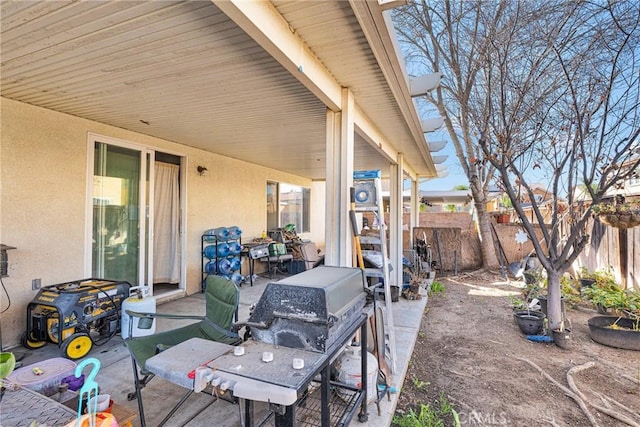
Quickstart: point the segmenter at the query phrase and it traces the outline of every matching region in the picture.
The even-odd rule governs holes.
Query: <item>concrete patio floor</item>
[[[399,393],[403,383],[420,326],[422,314],[428,300],[423,289],[423,299],[410,301],[403,298],[392,304],[395,331],[397,360],[396,371],[387,382],[399,392],[391,394],[380,402],[380,416],[373,401],[368,406],[368,422],[361,423],[354,417],[351,425],[365,427],[383,427],[391,424]],[[133,412],[138,413],[137,401],[127,401],[127,394],[134,390],[131,360],[128,351],[119,335],[115,335],[109,342],[100,347],[94,347],[87,357],[96,357],[101,363],[101,369],[96,379],[100,387],[100,393],[110,394],[115,403]],[[233,427],[240,426],[240,415],[239,406],[223,400],[216,401],[208,394],[201,393],[192,395],[166,425],[170,426],[203,427]],[[186,390],[160,378],[154,378],[142,392],[147,426],[157,426],[169,411],[184,394]],[[204,311],[204,294],[200,293],[159,305],[156,310],[161,313],[188,314],[202,315]],[[240,287],[239,320],[248,319],[250,308],[260,297],[270,279],[259,277],[251,287],[247,282]],[[26,354],[22,362],[24,366],[55,357],[62,357],[57,345],[49,344],[40,349],[32,350],[17,348],[8,350]],[[161,319],[157,327],[158,331],[167,330],[188,323],[188,321]],[[140,419],[136,418],[132,426],[140,426]]]

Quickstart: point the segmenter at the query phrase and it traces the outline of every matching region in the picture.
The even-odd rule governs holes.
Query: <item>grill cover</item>
[[[360,316],[365,304],[366,295],[364,289],[365,284],[363,272],[359,268],[320,266],[314,269],[268,284],[250,316],[249,321],[251,333],[254,339],[261,342],[292,348],[297,348],[325,353],[348,326]]]

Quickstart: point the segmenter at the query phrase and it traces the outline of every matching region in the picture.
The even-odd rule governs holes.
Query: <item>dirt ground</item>
[[[396,415],[419,409],[421,403],[434,403],[442,392],[458,413],[462,425],[550,426],[590,426],[590,421],[575,401],[523,359],[533,362],[563,386],[568,388],[567,370],[592,361],[596,365],[572,375],[576,385],[586,398],[588,409],[599,426],[627,426],[596,409],[590,404],[606,407],[633,420],[640,425],[640,352],[607,347],[594,342],[589,337],[587,319],[598,314],[586,306],[566,311],[572,329],[569,347],[562,349],[553,344],[529,342],[514,322],[509,297],[522,282],[507,281],[499,276],[484,271],[435,279],[444,284],[444,292],[432,294],[423,316],[421,328],[399,399]],[[452,419],[444,424],[453,425]]]

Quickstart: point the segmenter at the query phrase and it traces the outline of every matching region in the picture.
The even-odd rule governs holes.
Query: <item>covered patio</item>
[[[427,301],[425,290],[421,300],[407,300],[403,298],[392,305],[396,335],[398,371],[387,380],[397,391],[382,397],[379,415],[374,399],[368,405],[368,421],[363,423],[358,422],[356,417],[351,425],[366,427],[389,426],[393,417],[398,397],[409,368],[409,363]],[[134,388],[130,355],[118,334],[101,347],[96,347],[88,356],[100,359],[102,367],[96,379],[100,388],[100,393],[109,394],[116,405],[123,409],[123,413],[132,416],[132,426],[140,426],[137,402],[127,400],[127,396]],[[223,400],[216,401],[210,394],[201,393],[192,395],[167,423],[168,426],[202,427],[207,426],[232,427],[240,426],[240,406]],[[142,392],[145,408],[146,425],[151,426],[158,425],[185,392],[183,388],[161,378],[155,378]],[[198,293],[193,295],[158,306],[158,313],[189,314],[204,314],[204,294]],[[239,320],[248,319],[250,306],[259,299],[270,280],[260,277],[254,282],[254,286],[243,285],[240,290]],[[61,357],[61,353],[56,345],[50,344],[37,350],[13,349],[21,356],[23,365],[36,365],[44,360]],[[158,324],[158,331],[168,330],[183,325],[185,321],[162,319]],[[266,406],[256,406],[257,414],[266,415]],[[308,421],[312,426],[318,419]]]
[[[354,266],[354,247],[349,213],[354,171],[378,170],[389,185],[388,256],[393,267],[389,284],[402,284],[402,231],[418,226],[418,182],[438,175],[423,132],[433,130],[418,114],[412,96],[436,86],[441,75],[416,90],[406,73],[387,9],[397,2],[379,1],[213,1],[78,2],[74,1],[1,2],[1,183],[0,243],[11,247],[4,284],[0,346],[4,350],[19,346],[26,329],[25,308],[42,286],[93,277],[128,281],[133,285],[148,285],[162,307],[185,304],[199,298],[203,279],[202,235],[218,226],[237,226],[243,230],[243,243],[263,235],[267,230],[286,225],[279,200],[275,212],[270,212],[267,198],[271,188],[296,187],[306,194],[299,236],[316,243],[323,252],[326,266]],[[170,245],[162,243],[157,228],[166,209],[156,202],[169,192],[161,183],[159,164],[169,164],[174,171]],[[398,359],[394,385],[401,384],[413,339],[399,331],[410,323],[396,319]],[[403,187],[410,187],[411,223],[403,223]],[[123,346],[107,351],[121,361],[127,359]],[[170,264],[174,267],[167,277],[157,267]],[[243,286],[242,295],[261,289]],[[415,313],[414,337],[421,310]],[[424,301],[411,301],[412,307],[424,306]],[[242,270],[245,276],[249,270],[246,258]],[[401,309],[398,318],[404,319],[408,312]]]

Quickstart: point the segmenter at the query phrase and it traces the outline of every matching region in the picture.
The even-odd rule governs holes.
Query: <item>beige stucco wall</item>
[[[267,180],[283,182],[311,187],[312,183],[307,179],[156,138],[3,98],[0,98],[0,201],[0,242],[18,248],[9,252],[9,277],[2,278],[12,305],[0,316],[3,348],[19,344],[19,337],[25,328],[26,306],[38,292],[31,289],[31,279],[41,278],[44,285],[85,278],[85,255],[87,156],[87,139],[90,132],[112,138],[117,138],[156,149],[187,156],[186,195],[186,232],[187,294],[199,292],[201,277],[200,236],[204,230],[215,227],[237,225],[243,229],[243,240],[258,236],[266,226],[266,205],[265,186]],[[313,221],[311,235],[324,237],[323,217],[321,222]],[[197,164],[209,168],[205,176],[200,176],[196,170]],[[8,307],[7,295],[0,290],[3,311]],[[318,202],[312,190],[312,205]]]

